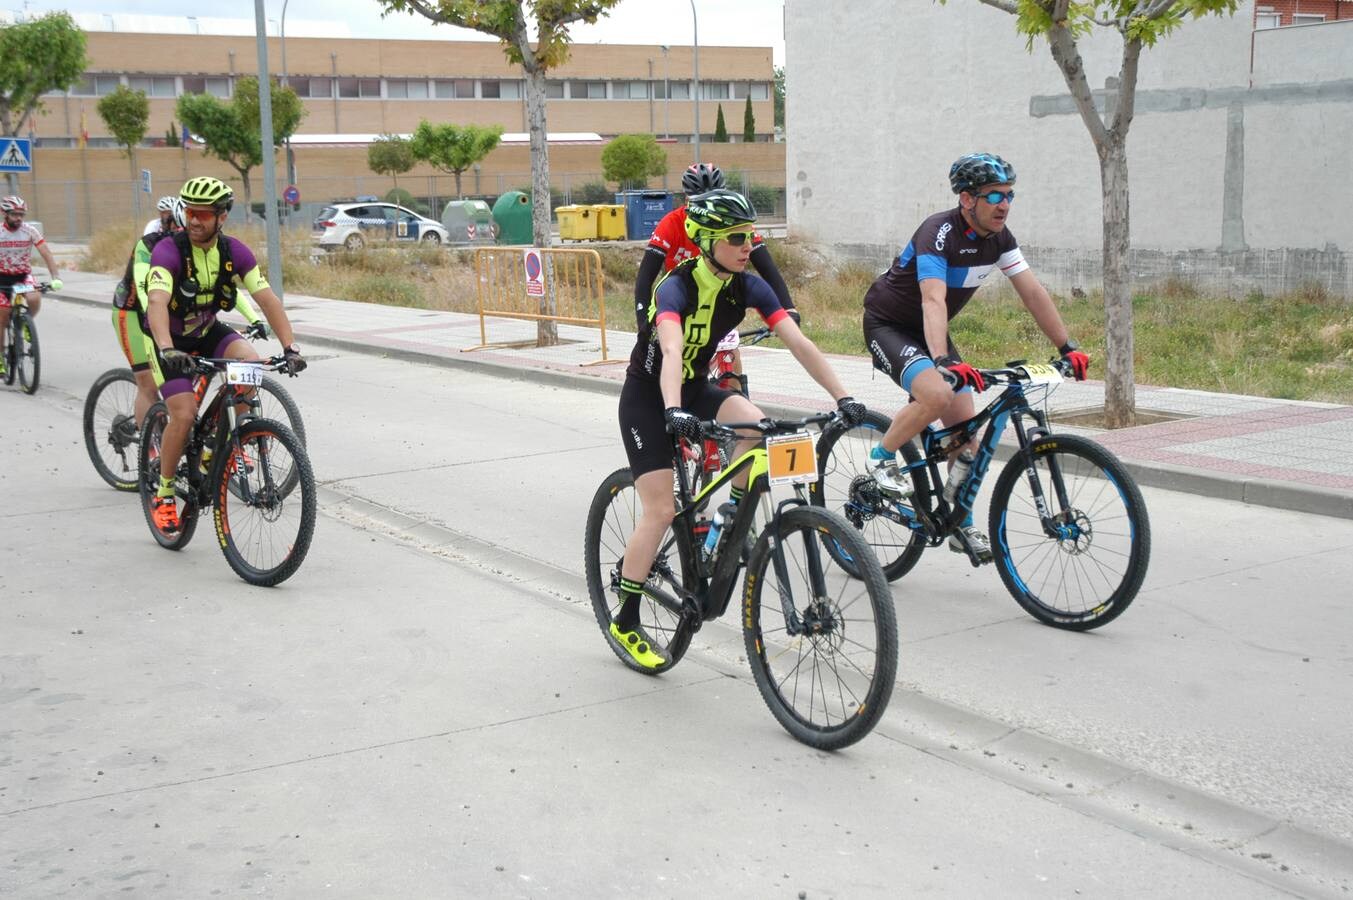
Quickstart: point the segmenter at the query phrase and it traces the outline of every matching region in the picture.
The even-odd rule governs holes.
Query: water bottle
[[[948,504],[953,505],[959,488],[966,480],[971,471],[974,457],[970,450],[964,449],[957,458],[943,490],[943,497]]]
[[[722,528],[728,518],[736,512],[736,505],[731,502],[726,502],[717,508],[710,525],[704,546],[704,553],[707,558],[712,555],[718,543]]]
[[[205,476],[209,473],[210,466],[213,455],[213,448],[209,446],[203,448],[201,453],[199,470],[201,474]]]

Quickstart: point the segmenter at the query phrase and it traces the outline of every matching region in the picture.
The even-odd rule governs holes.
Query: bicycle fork
[[[801,496],[780,501],[766,533],[777,580],[777,590],[788,635],[817,634],[829,628],[831,623],[824,612],[829,606],[825,574],[821,556],[823,548],[813,533],[804,533],[804,552],[812,596],[810,602],[805,605],[804,616],[800,616],[790,586],[789,569],[784,550],[784,543],[780,538],[779,520],[786,507],[806,505],[807,501]]]

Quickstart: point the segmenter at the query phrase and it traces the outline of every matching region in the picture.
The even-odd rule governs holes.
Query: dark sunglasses
[[[721,237],[733,246],[741,246],[753,240],[755,232],[747,231],[749,232],[734,232],[725,234]]]
[[[997,205],[1003,201],[1013,202],[1015,198],[1015,191],[1012,189],[1006,192],[998,191],[992,191],[982,194],[975,194],[974,196],[984,200],[991,205]]]

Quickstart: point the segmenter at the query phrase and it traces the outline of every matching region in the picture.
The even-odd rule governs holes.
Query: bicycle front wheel
[[[14,350],[14,336],[17,332],[14,319],[11,319],[10,324],[0,332],[0,342],[3,346],[0,350],[0,359],[3,359],[4,367],[3,377],[5,385],[13,385],[17,375],[17,368]]]
[[[899,498],[886,495],[874,480],[870,451],[888,429],[891,420],[871,410],[863,423],[854,427],[825,430],[817,442],[819,479],[811,488],[810,496],[813,504],[840,515],[860,532],[890,582],[901,578],[915,566],[926,546],[924,534],[908,525],[916,521],[911,497]],[[854,572],[851,560],[840,546],[827,545],[833,560],[849,572]],[[911,442],[902,449],[908,463],[919,459],[919,452]],[[918,479],[927,476],[913,474],[911,481],[914,493]]]
[[[1060,434],[1046,437],[1014,456],[1002,470],[991,499],[989,524],[997,569],[1008,590],[1025,610],[1041,622],[1054,627],[1081,631],[1103,626],[1123,613],[1134,599],[1146,573],[1150,551],[1150,528],[1144,500],[1134,480],[1119,460],[1100,445],[1078,436]],[[1043,521],[1034,486],[1048,510],[1049,520]]]
[[[31,316],[22,311],[16,314],[17,324],[15,332],[16,336],[14,354],[19,383],[24,393],[31,395],[35,393],[39,387],[41,368],[40,351],[37,331]]]
[[[112,487],[121,491],[138,491],[137,452],[140,434],[134,419],[137,387],[133,373],[124,367],[106,371],[98,377],[88,392],[83,411],[83,432],[87,452],[99,476]]]
[[[656,669],[641,667],[610,634],[610,625],[619,608],[618,586],[624,551],[642,511],[631,470],[623,467],[609,475],[598,488],[590,506],[585,529],[584,559],[588,589],[596,620],[609,646],[619,659],[632,669],[644,674],[657,674],[668,670],[679,662],[689,645],[689,636],[678,611],[670,608],[648,593],[641,597],[640,626],[647,634],[655,650],[667,659],[666,664]],[[670,527],[664,536],[645,587],[672,593],[668,584],[683,584],[682,567],[673,532]]]
[[[316,486],[308,458],[297,437],[286,426],[268,419],[253,419],[239,425],[239,446],[232,440],[227,458],[218,466],[219,480],[213,488],[215,525],[222,550],[232,569],[246,582],[260,586],[275,586],[293,575],[303,561],[311,543],[317,513]],[[288,491],[284,484],[294,477],[294,487]]]
[[[861,534],[837,515],[810,505],[787,510],[760,535],[748,562],[743,615],[745,649],[758,687],[768,708],[785,729],[798,740],[821,750],[837,750],[859,741],[875,727],[890,700],[896,674],[898,641],[893,601],[884,574]],[[825,564],[822,539],[830,539],[857,561],[852,574]],[[775,558],[777,550],[783,554],[783,566]]]
[[[152,503],[157,493],[160,476],[160,451],[164,429],[168,421],[168,411],[163,402],[156,402],[147,412],[142,427],[138,450],[138,473],[143,514],[152,534],[159,545],[167,549],[180,550],[188,544],[194,534],[198,518],[198,509],[185,476],[186,458],[180,460],[176,481],[176,486],[181,503],[179,507],[179,528],[177,532],[167,533],[159,528],[154,520]]]

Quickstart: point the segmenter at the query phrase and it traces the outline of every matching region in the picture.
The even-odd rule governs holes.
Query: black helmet
[[[1016,174],[1013,166],[994,154],[975,153],[963,156],[954,162],[950,169],[949,178],[953,193],[971,192],[977,188],[989,184],[1015,184]]]
[[[697,163],[690,166],[683,175],[682,180],[683,192],[689,196],[723,188],[725,184],[724,176],[720,169],[712,164]]]
[[[723,189],[716,189],[689,198],[686,209],[686,231],[689,238],[703,248],[705,241],[717,239],[726,233],[756,223],[756,212],[753,206],[741,193]]]

